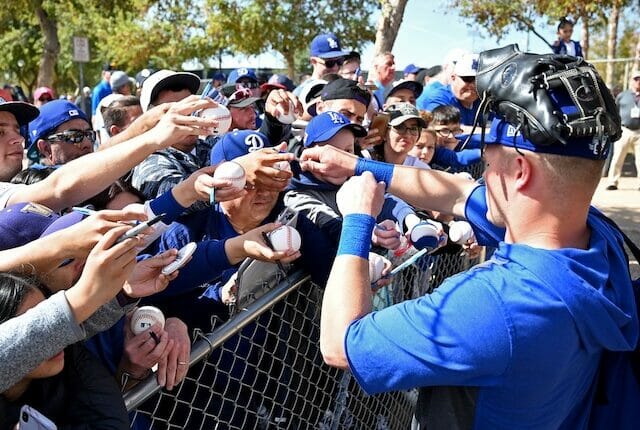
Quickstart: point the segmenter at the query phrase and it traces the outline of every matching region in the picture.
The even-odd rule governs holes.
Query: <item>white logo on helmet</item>
[[[263,141],[261,137],[259,135],[255,134],[251,134],[246,137],[244,142],[248,147],[248,152],[250,153],[261,149],[265,146]]]
[[[70,110],[68,112],[69,117],[70,116],[78,116],[79,114],[78,110],[74,109]]]
[[[334,39],[329,37],[328,39],[327,37],[327,43],[328,43],[330,48],[333,49],[338,49],[339,46],[337,41]]]
[[[342,117],[341,116],[341,115],[335,112],[328,112],[328,114],[334,124],[344,124],[346,123]]]

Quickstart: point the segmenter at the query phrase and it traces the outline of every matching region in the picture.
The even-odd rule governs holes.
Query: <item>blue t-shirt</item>
[[[460,110],[460,124],[471,126],[473,125],[476,112],[480,103],[479,98],[474,102],[471,108],[465,108],[454,95],[449,84],[448,86],[443,86],[433,90],[430,97],[423,99],[421,108],[428,111],[433,111],[437,106],[448,105],[454,106]]]
[[[109,83],[103,79],[92,91],[92,99],[91,97],[92,105],[92,115],[95,115],[97,107],[99,103],[103,98],[112,93],[111,87]]]
[[[362,387],[370,393],[427,386],[459,386],[478,387],[472,416],[475,429],[552,428],[580,429],[586,426],[596,373],[602,349],[631,350],[638,338],[638,324],[626,262],[619,236],[591,210],[587,221],[592,233],[588,250],[572,249],[545,250],[502,242],[505,232],[486,220],[487,205],[484,186],[478,186],[467,200],[466,215],[478,238],[486,244],[498,244],[498,249],[489,261],[448,279],[432,294],[370,314],[352,323],[345,336],[345,348],[351,370]],[[558,277],[562,282],[545,282],[549,277]],[[541,268],[550,274],[540,275]]]
[[[427,110],[426,107],[429,101],[433,96],[439,89],[444,87],[444,84],[438,80],[434,80],[433,82],[429,82],[429,84],[425,86],[421,94],[416,101],[416,104],[419,110]]]

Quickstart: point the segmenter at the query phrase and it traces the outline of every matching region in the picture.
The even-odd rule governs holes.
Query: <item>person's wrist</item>
[[[367,259],[370,250],[371,242],[371,237],[376,223],[374,217],[369,214],[363,213],[348,213],[343,218],[342,231],[337,253],[337,256],[344,255],[352,255]]]
[[[387,189],[391,183],[394,171],[394,165],[389,163],[382,162],[361,158],[357,158],[354,169],[354,175],[356,176],[360,175],[366,171],[372,173],[377,182],[384,182]]]

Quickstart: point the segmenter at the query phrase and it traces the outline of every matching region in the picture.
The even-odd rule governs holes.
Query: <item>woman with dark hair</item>
[[[74,344],[61,351],[51,351],[51,358],[42,362],[18,382],[3,392],[0,397],[0,429],[13,429],[19,419],[20,411],[23,405],[28,405],[43,414],[56,424],[59,429],[129,429],[129,423],[122,397],[114,380],[104,367],[80,344]],[[0,324],[25,313],[45,299],[46,288],[33,279],[20,275],[8,273],[0,273]]]

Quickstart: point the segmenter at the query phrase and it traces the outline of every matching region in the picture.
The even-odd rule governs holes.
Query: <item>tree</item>
[[[365,43],[374,40],[374,31],[369,18],[379,3],[374,0],[251,0],[244,1],[224,0],[207,0],[208,19],[207,30],[209,37],[221,37],[227,47],[235,51],[249,55],[256,55],[272,50],[281,54],[286,63],[289,76],[295,76],[296,66],[296,55],[308,48],[311,41],[318,33],[325,31],[335,32],[340,38],[343,46],[359,50]]]
[[[374,54],[378,54],[391,51],[395,42],[403,18],[407,0],[380,0],[381,8],[381,14],[377,26],[374,50]]]

